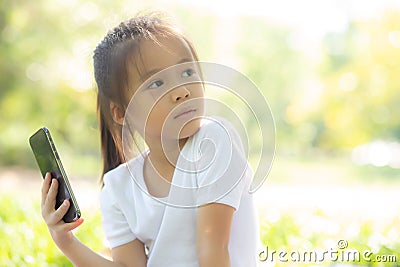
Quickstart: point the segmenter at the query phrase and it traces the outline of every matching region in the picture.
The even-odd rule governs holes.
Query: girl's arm
[[[60,249],[71,261],[76,266],[81,266],[88,267],[92,266],[101,267],[145,267],[147,263],[147,257],[145,254],[143,243],[138,240],[137,239],[121,246],[112,249],[112,253],[113,261],[108,260],[93,251],[80,242],[73,234],[71,231],[83,223],[83,219],[81,218],[74,222],[70,223],[65,223],[62,219],[64,215],[67,211],[69,206],[69,201],[66,201],[55,211],[55,202],[58,185],[57,179],[51,179],[50,173],[47,173],[42,188],[42,215],[47,225],[51,235],[55,243]]]
[[[224,204],[217,203],[213,203],[200,207],[198,210],[197,225],[197,234],[196,243],[198,260],[201,267],[211,267],[215,266],[222,267],[226,267],[231,266],[228,248],[232,219],[235,208]]]

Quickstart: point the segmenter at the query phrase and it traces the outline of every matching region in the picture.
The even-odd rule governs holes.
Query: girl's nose
[[[189,97],[190,96],[190,92],[185,86],[181,86],[173,90],[171,96],[173,101],[176,102],[184,99]]]

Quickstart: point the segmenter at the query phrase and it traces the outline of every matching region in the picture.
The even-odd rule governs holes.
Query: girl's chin
[[[201,119],[196,119],[187,123],[181,130],[179,134],[179,139],[187,138],[195,134],[200,128]]]
[[[182,127],[183,126],[174,125],[174,127],[170,128],[167,127],[162,130],[158,129],[154,129],[154,130],[150,127],[147,129],[146,134],[146,140],[156,139],[167,140],[177,140],[186,138],[190,137],[196,133],[200,128],[201,122],[201,118],[197,119],[195,119],[188,122]],[[180,129],[178,128],[183,127]],[[140,135],[143,136],[143,134]]]

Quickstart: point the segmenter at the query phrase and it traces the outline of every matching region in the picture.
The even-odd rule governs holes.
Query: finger
[[[63,230],[69,232],[67,231],[71,231],[80,226],[84,221],[84,219],[82,218],[80,218],[75,221],[70,223],[65,223],[63,226]]]
[[[57,232],[64,232],[62,233],[68,232],[73,230],[79,226],[84,222],[83,218],[80,218],[73,222],[67,223],[60,221],[57,225],[53,226],[53,230]]]
[[[67,223],[66,223],[63,221],[58,222],[57,224],[52,226],[51,229],[52,231],[60,233],[66,233],[73,230],[79,226],[84,222],[83,218],[80,218],[73,222]]]
[[[57,179],[53,178],[52,180],[51,178],[51,184],[49,189],[46,198],[44,205],[44,210],[48,212],[49,213],[55,211],[56,197],[58,190],[58,183]]]
[[[70,204],[70,203],[67,199],[63,201],[63,202],[58,209],[54,212],[53,211],[52,217],[50,223],[56,224],[61,221],[64,216],[67,212],[69,208]]]
[[[43,205],[46,199],[48,192],[48,191],[50,187],[51,175],[48,171],[45,176],[45,178],[42,184],[41,192],[42,194],[42,205]]]

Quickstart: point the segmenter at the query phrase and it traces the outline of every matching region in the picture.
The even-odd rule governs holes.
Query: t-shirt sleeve
[[[219,118],[215,121],[209,123],[204,130],[204,134],[201,138],[200,143],[199,157],[197,175],[197,181],[199,189],[198,196],[198,204],[217,203],[225,204],[231,206],[237,210],[239,206],[242,194],[251,177],[251,171],[247,161],[247,156],[240,137],[235,128],[229,122],[224,119]]]
[[[111,249],[118,246],[128,243],[136,238],[134,234],[131,230],[129,226],[128,222],[125,216],[121,210],[116,200],[110,187],[106,183],[101,191],[100,196],[100,207],[102,215],[102,223],[105,234]]]

